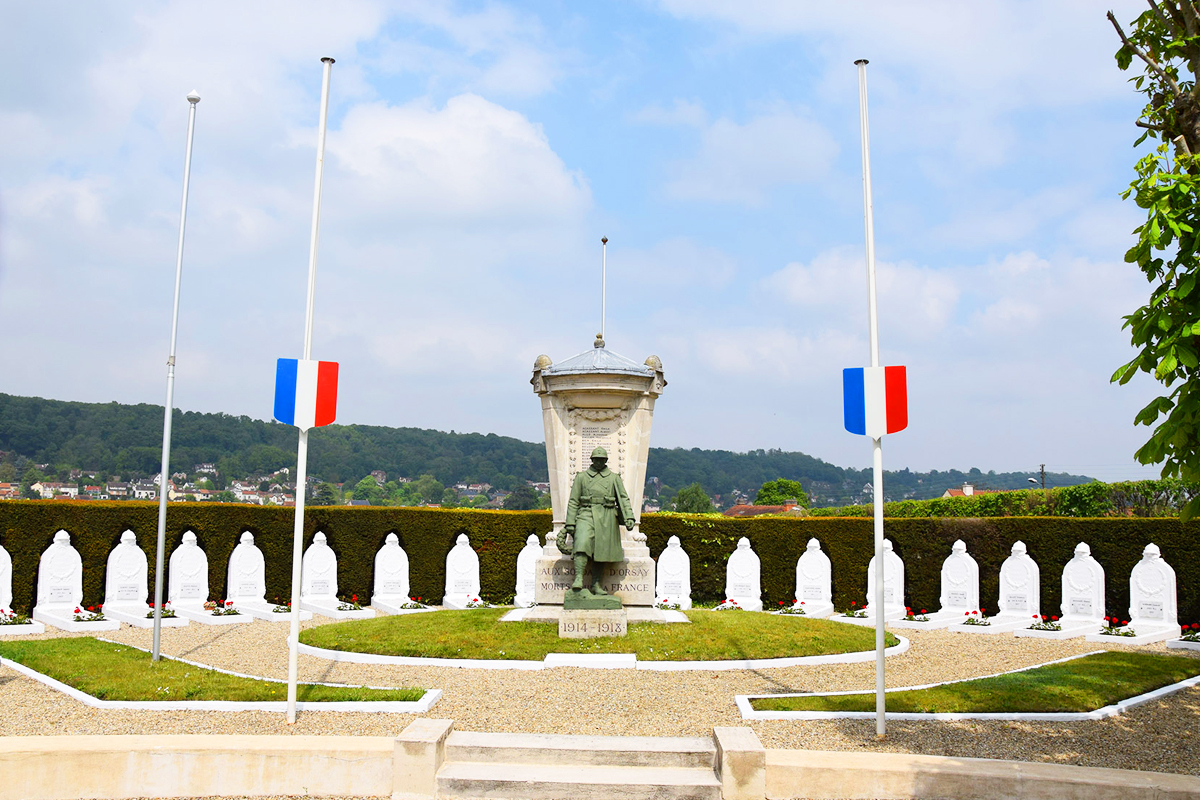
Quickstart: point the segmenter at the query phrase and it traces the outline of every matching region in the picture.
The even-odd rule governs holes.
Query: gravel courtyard
[[[559,669],[538,672],[384,666],[336,663],[301,655],[299,661],[300,679],[377,686],[441,688],[445,694],[427,716],[454,719],[456,729],[499,732],[602,733],[621,735],[708,735],[715,725],[750,725],[767,747],[827,750],[871,750],[1060,763],[1200,775],[1200,686],[1192,688],[1111,719],[1073,723],[933,722],[889,722],[887,741],[875,742],[873,721],[742,721],[734,704],[734,694],[833,690],[874,689],[874,663],[753,670],[661,673],[648,671]],[[96,710],[8,669],[0,668],[0,706],[18,713],[0,714],[0,735],[137,734],[396,735],[414,715],[302,712],[295,726],[285,725],[282,714],[259,712],[173,712]],[[908,653],[887,659],[889,687],[982,676],[1107,647],[1078,639],[1058,642],[1002,636],[969,636],[936,631],[900,631],[913,642]],[[259,622],[218,628],[200,625],[162,631],[162,653],[239,672],[282,680],[287,672],[286,624]],[[101,637],[149,649],[151,631],[124,626]],[[1178,654],[1160,644],[1137,649]],[[331,621],[317,616],[305,628]],[[576,681],[587,690],[572,689]]]

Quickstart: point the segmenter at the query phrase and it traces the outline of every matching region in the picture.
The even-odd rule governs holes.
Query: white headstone
[[[1026,545],[1020,540],[1013,544],[1010,555],[1002,564],[999,581],[999,617],[1012,618],[1024,621],[1040,615],[1040,571],[1038,565],[1027,553]]]
[[[660,555],[657,563],[656,584],[656,602],[666,602],[679,605],[681,609],[690,609],[692,605],[690,594],[690,559],[677,536],[671,536],[666,547]]]
[[[741,537],[736,549],[730,556],[727,563],[725,593],[726,599],[735,601],[745,610],[762,611],[761,586],[761,561],[752,548],[748,538]]]
[[[959,617],[970,611],[980,610],[979,593],[979,570],[977,562],[968,554],[965,543],[960,539],[954,542],[951,555],[943,562],[941,573],[941,588],[939,616]]]
[[[798,559],[796,570],[795,607],[802,608],[807,616],[827,616],[833,613],[831,579],[832,571],[830,559],[821,549],[820,542],[815,538],[809,538],[805,553]]]
[[[893,543],[886,538],[883,543],[884,573],[884,618],[888,620],[901,619],[905,616],[904,593],[904,566],[902,561],[893,549]],[[872,621],[875,617],[874,601],[876,593],[875,577],[876,573],[876,561],[873,555],[868,565],[867,600],[865,610]]]
[[[122,533],[119,544],[111,551],[107,559],[106,578],[106,589],[103,607],[117,609],[125,608],[144,613],[147,607],[148,585],[148,560],[144,552],[137,546],[135,534],[129,529]]]
[[[241,535],[240,541],[231,554],[228,567],[227,598],[234,601],[235,607],[239,601],[266,605],[265,594],[265,562],[262,552],[254,543],[254,535],[246,530]]]
[[[518,555],[516,569],[516,581],[514,605],[523,608],[531,607],[535,604],[536,572],[536,562],[542,551],[536,534],[530,534],[527,538],[527,543]]]
[[[1102,624],[1105,613],[1105,576],[1103,568],[1091,555],[1089,546],[1081,541],[1075,549],[1073,558],[1065,565],[1062,576],[1061,626],[1065,629],[1070,625]]]
[[[1156,627],[1178,628],[1176,585],[1176,576],[1173,568],[1162,559],[1158,546],[1152,543],[1144,549],[1142,559],[1134,566],[1130,578],[1130,603],[1129,614],[1130,626],[1140,635]]]
[[[321,598],[336,601],[337,589],[337,558],[333,550],[328,546],[325,534],[319,530],[315,535],[312,543],[304,553],[302,561],[302,570],[301,591],[302,597]]]
[[[37,606],[49,610],[59,610],[70,613],[82,603],[83,596],[82,583],[82,563],[80,555],[70,543],[70,536],[65,530],[56,532],[52,545],[40,556],[37,592]]]
[[[12,566],[11,557],[5,548],[0,545],[0,608],[12,610],[12,589],[11,585],[12,573]]]
[[[168,595],[169,601],[176,610],[182,609],[203,610],[203,604],[209,599],[208,576],[208,562],[205,552],[198,546],[196,534],[190,530],[183,533],[182,542],[171,555],[169,563],[169,586]]]
[[[384,546],[379,550],[375,558],[375,569],[373,598],[407,601],[409,597],[409,562],[406,552],[400,547],[397,535],[390,532],[386,538]]]
[[[455,547],[447,554],[446,565],[445,594],[442,605],[447,608],[465,608],[469,601],[479,597],[480,585],[478,556],[469,544],[469,537],[465,534],[460,534],[457,538]]]

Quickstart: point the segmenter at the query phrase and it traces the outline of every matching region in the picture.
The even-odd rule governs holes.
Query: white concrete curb
[[[45,627],[42,622],[32,621],[28,623],[18,624],[0,625],[0,636],[12,636],[40,634],[45,632]]]
[[[1181,638],[1170,640],[1165,643],[1167,648],[1175,649],[1200,650],[1200,642],[1194,642],[1185,640]]]
[[[621,668],[654,671],[717,671],[762,669],[812,665],[858,663],[875,661],[875,650],[844,654],[765,659],[714,661],[638,661],[635,654],[576,654],[550,653],[542,661],[528,660],[436,658],[389,656],[321,648],[299,643],[299,653],[335,661],[358,663],[403,666],[425,666],[501,670],[541,670],[564,666],[601,669]],[[885,656],[899,655],[907,651],[911,645],[906,637],[898,636],[899,644],[885,649]]]
[[[216,711],[261,711],[284,712],[288,709],[286,701],[110,701],[97,698],[12,660],[0,657],[0,666],[10,668],[94,708],[128,710],[179,711],[193,710]],[[427,689],[425,694],[419,701],[364,701],[296,702],[297,710],[372,713],[426,713],[444,694],[441,689]],[[272,683],[286,684],[287,682],[232,672],[181,659],[171,659],[194,666],[240,677]],[[134,647],[107,640],[99,640],[112,644]],[[345,686],[341,684],[309,684],[312,685]]]
[[[1062,722],[1099,720],[1118,715],[1129,709],[1196,685],[1200,685],[1199,675],[1089,712],[1053,712],[975,713],[946,713],[888,712],[885,718],[903,721],[949,721],[972,720],[1022,721],[1055,721]],[[854,690],[850,691],[764,695],[735,695],[735,701],[743,720],[795,720],[876,719],[876,712],[776,711],[755,711],[751,705],[752,699],[806,696],[868,695],[873,693]],[[1073,660],[1107,651],[1098,650],[1006,672],[946,682],[888,689],[887,694],[931,688],[1018,673]]]

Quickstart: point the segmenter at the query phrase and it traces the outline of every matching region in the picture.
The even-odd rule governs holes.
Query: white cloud
[[[701,127],[707,122],[707,114],[703,106],[698,103],[676,98],[670,106],[666,107],[660,104],[651,104],[642,108],[631,116],[632,121],[651,125]]]
[[[822,125],[792,110],[781,110],[756,117],[741,125],[726,118],[718,119],[702,131],[699,150],[694,158],[674,164],[666,188],[669,195],[682,199],[744,204],[754,206],[763,204],[769,191],[777,187],[815,182],[827,174],[838,151],[837,143]]]

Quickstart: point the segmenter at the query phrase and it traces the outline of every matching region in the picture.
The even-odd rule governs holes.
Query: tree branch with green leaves
[[[1136,178],[1122,194],[1147,212],[1146,221],[1133,231],[1138,241],[1125,255],[1125,262],[1137,264],[1152,287],[1148,302],[1123,319],[1138,355],[1114,372],[1111,381],[1126,384],[1139,372],[1151,373],[1169,392],[1153,399],[1135,418],[1135,423],[1154,427],[1151,437],[1134,455],[1141,464],[1162,464],[1162,477],[1178,476],[1188,483],[1200,483],[1200,291],[1198,287],[1197,234],[1200,224],[1200,166],[1192,158],[1200,146],[1200,106],[1196,76],[1200,66],[1200,10],[1194,0],[1148,0],[1149,9],[1132,22],[1128,34],[1110,11],[1107,16],[1123,44],[1115,55],[1119,69],[1128,70],[1137,57],[1145,69],[1129,80],[1148,101],[1134,124],[1144,131],[1135,142],[1135,147],[1152,137],[1162,142],[1135,164]],[[1200,513],[1199,495],[1182,508],[1181,517],[1186,520]]]

